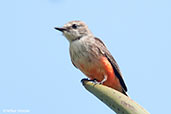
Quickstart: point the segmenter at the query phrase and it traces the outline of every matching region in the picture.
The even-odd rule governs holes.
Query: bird
[[[95,37],[86,24],[82,21],[78,20],[74,20],[67,23],[62,26],[64,27],[54,27],[54,29],[55,29],[63,33],[63,34],[69,42],[69,47],[70,57],[73,65],[86,75],[90,80],[94,80],[99,83],[114,89],[122,93],[127,96],[127,88],[122,75],[119,67],[115,60],[105,45],[99,38]]]

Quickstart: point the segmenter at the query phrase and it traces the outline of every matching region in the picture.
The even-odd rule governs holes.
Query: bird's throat
[[[78,37],[72,40],[72,42],[75,41],[79,40],[83,37],[81,36],[79,37]]]

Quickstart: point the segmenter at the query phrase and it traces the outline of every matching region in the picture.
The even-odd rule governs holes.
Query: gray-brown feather
[[[96,38],[95,39],[96,43],[95,43],[97,47],[98,47],[100,52],[105,56],[106,56],[109,61],[111,64],[115,73],[115,74],[119,80],[121,85],[125,92],[127,92],[127,89],[126,84],[125,84],[123,79],[122,76],[121,72],[118,65],[113,57],[108,50],[105,45],[100,39]]]

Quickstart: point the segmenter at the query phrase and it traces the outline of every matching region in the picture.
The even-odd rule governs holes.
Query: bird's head
[[[69,22],[62,27],[63,28],[55,27],[55,29],[60,31],[64,33],[63,34],[69,41],[70,42],[74,41],[83,37],[86,36],[92,35],[91,31],[88,29],[88,27],[84,22],[80,21],[73,21]]]

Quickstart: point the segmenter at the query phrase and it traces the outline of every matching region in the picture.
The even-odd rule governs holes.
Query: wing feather
[[[111,64],[113,68],[115,74],[119,80],[121,85],[125,92],[127,92],[127,88],[125,83],[122,77],[122,74],[121,73],[118,65],[113,57],[107,49],[105,45],[100,39],[96,38],[95,37],[96,43],[98,45],[96,45],[99,49],[102,54],[107,57],[108,60]]]

